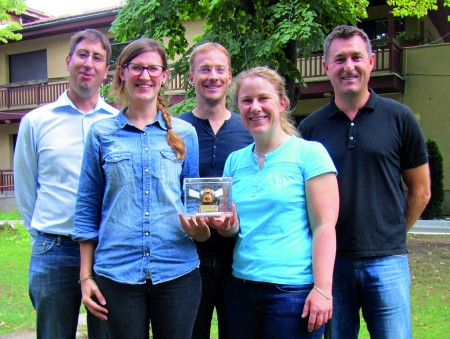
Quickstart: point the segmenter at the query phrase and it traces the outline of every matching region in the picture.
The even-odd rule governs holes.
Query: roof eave
[[[75,32],[83,29],[87,27],[94,28],[109,27],[116,17],[120,9],[119,7],[111,10],[102,12],[89,13],[73,16],[53,18],[49,20],[45,20],[34,23],[24,25],[22,30],[18,31],[22,36],[22,41],[62,34]]]

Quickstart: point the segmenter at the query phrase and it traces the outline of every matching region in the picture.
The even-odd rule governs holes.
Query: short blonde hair
[[[228,62],[228,66],[231,72],[231,58],[229,53],[226,48],[222,45],[218,43],[214,42],[207,42],[202,44],[201,44],[194,48],[194,49],[190,55],[190,72],[192,73],[194,70],[195,59],[198,54],[207,51],[213,50],[217,50],[223,53],[227,58]]]

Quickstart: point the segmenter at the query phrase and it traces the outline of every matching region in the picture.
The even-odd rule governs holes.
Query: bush
[[[431,198],[428,204],[425,209],[422,213],[421,218],[430,220],[431,219],[437,219],[442,218],[442,204],[444,200],[443,176],[443,158],[441,154],[438,146],[436,142],[428,138],[427,142],[427,146],[429,157],[429,161],[431,184]]]

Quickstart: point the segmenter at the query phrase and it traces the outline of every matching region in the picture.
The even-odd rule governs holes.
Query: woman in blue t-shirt
[[[337,219],[339,201],[335,167],[325,148],[319,143],[306,141],[298,137],[298,132],[288,119],[287,112],[289,101],[286,95],[284,81],[278,73],[266,67],[256,67],[240,74],[237,79],[233,94],[244,124],[255,140],[253,144],[232,153],[227,159],[223,175],[233,178],[232,195],[235,206],[234,215],[223,219],[191,219],[185,222],[193,228],[208,224],[224,236],[238,236],[233,258],[233,280],[227,291],[226,302],[227,330],[231,338],[322,338],[325,323],[332,317],[332,277],[335,254],[335,226]]]

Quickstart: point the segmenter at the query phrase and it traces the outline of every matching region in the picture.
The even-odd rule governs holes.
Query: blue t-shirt
[[[332,161],[324,147],[320,143],[308,141],[292,136],[282,146],[266,155],[264,167],[260,170],[252,144],[241,150],[232,153],[225,164],[224,175],[233,177],[232,195],[240,222],[240,231],[238,235],[233,258],[233,275],[241,279],[282,284],[313,284],[312,257],[312,235],[306,207],[305,185],[307,180],[322,174],[336,171]]]

